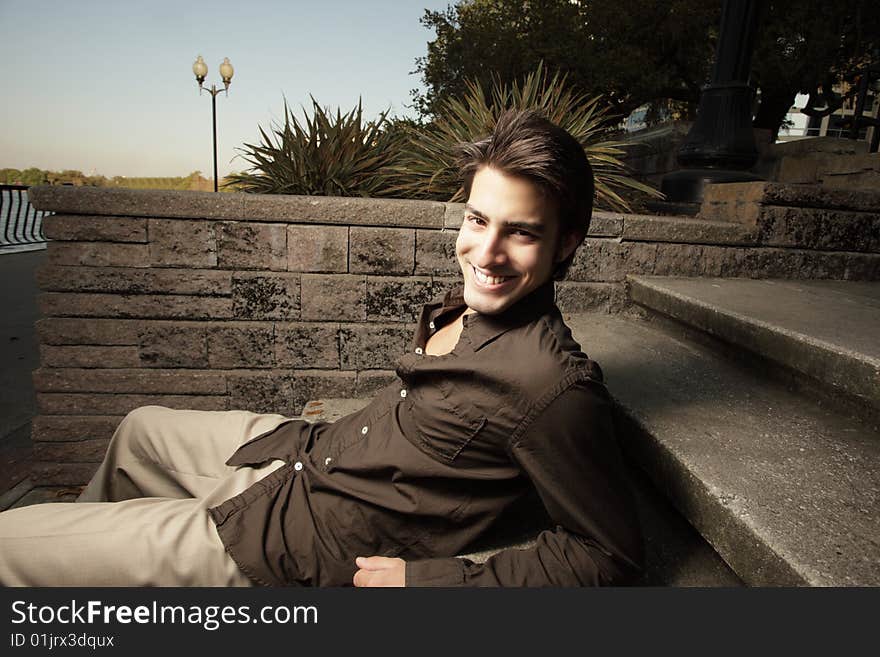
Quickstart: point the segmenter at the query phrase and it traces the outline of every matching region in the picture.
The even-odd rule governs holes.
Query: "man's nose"
[[[497,231],[493,230],[489,230],[483,233],[482,238],[477,249],[477,261],[474,263],[478,266],[485,267],[503,263],[506,258],[506,254],[504,248],[503,236]]]

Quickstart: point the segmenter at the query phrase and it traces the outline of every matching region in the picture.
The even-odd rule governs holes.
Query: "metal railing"
[[[8,185],[2,184],[0,188],[0,254],[4,251],[21,250],[19,247],[30,245],[45,245],[47,240],[42,229],[42,218],[48,213],[34,209],[27,196],[28,185]]]

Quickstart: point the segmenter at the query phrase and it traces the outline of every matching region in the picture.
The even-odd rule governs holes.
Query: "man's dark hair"
[[[489,166],[508,175],[522,177],[534,183],[557,208],[560,228],[559,239],[573,230],[582,239],[586,236],[590,224],[594,192],[594,175],[583,148],[572,135],[533,110],[507,110],[499,118],[491,136],[475,142],[459,144],[459,166],[465,198],[469,197],[474,176],[482,167]],[[559,264],[554,272],[554,280],[564,278],[575,253]]]

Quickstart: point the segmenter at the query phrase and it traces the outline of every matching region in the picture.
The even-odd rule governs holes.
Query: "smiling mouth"
[[[499,286],[513,279],[515,277],[509,276],[487,276],[471,264],[474,277],[478,284],[485,286]]]

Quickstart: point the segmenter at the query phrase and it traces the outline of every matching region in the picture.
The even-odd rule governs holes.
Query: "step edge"
[[[631,300],[637,304],[675,319],[725,342],[738,346],[772,362],[790,368],[831,388],[841,390],[876,408],[880,408],[880,359],[853,351],[823,340],[733,311],[722,309],[715,305],[690,296],[655,285],[644,277],[630,276],[627,280]],[[803,367],[809,361],[801,358],[787,359],[778,358],[778,351],[760,348],[755,339],[748,339],[748,329],[774,341],[781,341],[800,352],[810,351],[812,355],[819,355],[822,367]],[[857,376],[826,378],[827,373],[839,368],[829,368],[829,364],[841,364],[843,368],[856,370]],[[686,307],[702,311],[700,318],[685,317],[681,310]],[[719,329],[720,317],[728,321],[727,330]],[[853,383],[864,381],[869,383],[873,380],[875,385],[856,385]],[[671,301],[671,304],[660,304],[659,300]]]

